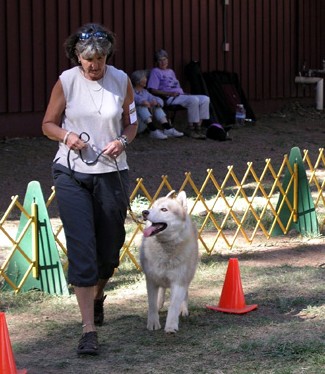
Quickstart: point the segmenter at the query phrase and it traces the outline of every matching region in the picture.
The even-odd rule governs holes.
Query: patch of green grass
[[[325,322],[324,269],[320,267],[268,266],[247,266],[243,260],[240,267],[241,280],[247,304],[258,303],[258,309],[243,315],[215,312],[205,306],[218,304],[224,281],[228,262],[220,256],[203,256],[189,291],[189,318],[180,318],[180,331],[174,336],[167,336],[163,330],[151,331],[146,330],[147,300],[144,274],[136,270],[129,260],[123,262],[107,287],[107,299],[105,305],[105,324],[98,329],[101,352],[99,357],[80,359],[74,352],[81,333],[81,321],[75,296],[60,297],[35,291],[15,295],[9,292],[1,293],[1,304],[6,311],[17,367],[33,368],[33,373],[53,373],[58,370],[64,374],[81,373],[134,373],[141,369],[144,374],[176,373],[271,374],[322,373],[325,363]],[[169,299],[160,313],[161,325],[165,324]]]

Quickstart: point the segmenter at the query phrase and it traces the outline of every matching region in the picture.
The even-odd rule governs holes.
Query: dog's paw
[[[166,330],[168,329],[165,329],[165,333],[168,335],[175,335],[176,334],[178,330],[170,329]]]
[[[188,307],[183,307],[181,310],[180,316],[181,315],[183,317],[187,317],[189,316],[189,312],[187,308]]]
[[[147,329],[151,331],[156,330],[162,329],[161,328],[161,326],[159,320],[148,320],[147,323]]]
[[[166,334],[176,334],[178,330],[178,325],[176,324],[174,325],[169,325],[167,326],[166,324],[164,331],[165,329]]]

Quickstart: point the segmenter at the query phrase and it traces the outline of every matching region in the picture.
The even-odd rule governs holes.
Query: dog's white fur
[[[178,330],[179,320],[179,315],[188,316],[188,289],[196,271],[198,260],[198,239],[197,230],[187,211],[187,200],[185,191],[181,191],[175,199],[170,196],[174,190],[165,197],[159,198],[150,209],[143,211],[143,217],[147,222],[140,250],[140,262],[146,278],[148,301],[148,313],[147,328],[150,330],[156,330],[161,328],[158,311],[162,308],[164,301],[166,288],[170,288],[170,301],[165,328],[165,333],[174,333]]]

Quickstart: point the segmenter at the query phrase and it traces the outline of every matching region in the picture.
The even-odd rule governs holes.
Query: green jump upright
[[[307,177],[306,172],[300,150],[297,146],[291,149],[289,157],[289,163],[293,171],[296,163],[298,167],[298,198],[297,215],[298,219],[297,222],[291,221],[288,231],[294,229],[305,236],[316,236],[320,234],[319,230],[319,226],[310,188]],[[287,227],[291,215],[291,211],[284,199],[281,193],[276,209],[279,214],[279,218],[284,226]],[[289,185],[292,175],[289,170],[286,170],[282,186],[284,191],[286,191]],[[292,207],[294,204],[294,183],[291,183],[290,187],[287,193],[287,198]],[[273,236],[285,234],[277,222],[272,233]],[[280,213],[279,210],[282,204],[282,206]]]
[[[37,289],[50,294],[65,295],[69,294],[68,288],[54,236],[40,184],[38,181],[32,181],[28,184],[23,207],[31,217],[36,206],[36,213],[37,211],[36,229],[30,224],[26,230],[29,218],[22,211],[21,215],[16,240],[23,234],[18,245],[27,257],[38,263],[38,266],[29,271],[31,264],[20,251],[16,247],[5,272],[7,277],[17,286],[23,281],[20,291],[27,291],[33,289]],[[7,290],[13,288],[6,281],[3,288]],[[24,229],[27,232],[23,233]]]

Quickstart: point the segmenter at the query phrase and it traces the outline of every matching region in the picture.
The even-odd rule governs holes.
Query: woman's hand
[[[144,106],[150,108],[151,106],[150,102],[149,102],[145,100],[142,102],[142,106]]]
[[[169,95],[167,96],[176,97],[180,95],[178,92],[171,92],[167,94]]]
[[[121,141],[117,139],[116,139],[113,141],[108,143],[104,150],[103,154],[108,156],[114,159],[116,159],[124,150],[125,149]]]
[[[87,143],[84,142],[76,133],[70,132],[67,136],[65,144],[69,147],[69,149],[76,151],[80,150],[86,147],[87,147]]]

